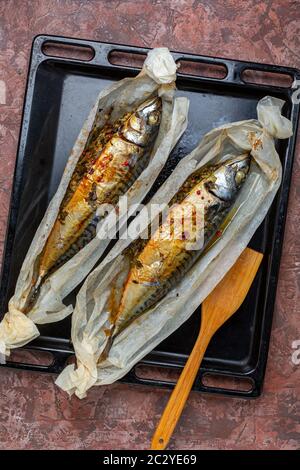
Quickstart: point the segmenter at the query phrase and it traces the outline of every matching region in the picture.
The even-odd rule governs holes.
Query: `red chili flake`
[[[216,236],[219,237],[222,235],[222,231],[218,230],[216,233]]]
[[[129,166],[129,162],[127,161],[126,160],[123,164],[123,166],[129,167],[127,166]]]
[[[201,195],[201,190],[197,190],[196,194],[197,192],[197,195]]]

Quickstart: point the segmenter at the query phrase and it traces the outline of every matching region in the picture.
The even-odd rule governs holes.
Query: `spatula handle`
[[[206,334],[206,338],[200,334],[198,337],[193,349],[176,385],[170,397],[167,405],[162,415],[159,423],[152,439],[151,448],[153,450],[161,450],[165,449],[180,417],[196,377],[201,362],[207,347],[210,339]]]

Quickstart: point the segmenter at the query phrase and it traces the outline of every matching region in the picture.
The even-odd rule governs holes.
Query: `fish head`
[[[249,154],[244,154],[228,160],[219,165],[208,180],[205,185],[209,192],[221,200],[226,202],[230,202],[234,200],[245,181],[249,172],[251,159]]]
[[[162,108],[162,101],[160,97],[155,97],[149,99],[141,104],[128,118],[122,130],[124,137],[131,142],[137,145],[144,147],[152,143],[155,138],[156,138],[161,120]]]

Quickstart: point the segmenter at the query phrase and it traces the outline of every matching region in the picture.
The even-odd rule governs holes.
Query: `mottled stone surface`
[[[3,246],[6,223],[31,43],[34,36],[41,33],[76,37],[154,47],[164,45],[174,50],[300,67],[300,16],[299,1],[283,0],[256,1],[218,0],[126,1],[26,0],[0,0],[0,250]],[[300,225],[300,156],[298,144],[290,198],[270,352],[263,396],[254,402],[192,393],[170,445],[172,449],[295,449],[300,447],[299,408],[300,366],[292,363],[292,342],[300,338],[299,306],[300,302],[300,240],[298,232]],[[86,400],[70,399],[54,385],[54,377],[45,375],[1,368],[0,373],[0,448],[45,449],[142,449],[148,447],[152,433],[170,392],[120,384],[91,390]]]

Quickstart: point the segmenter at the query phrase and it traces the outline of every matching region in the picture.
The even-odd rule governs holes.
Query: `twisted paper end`
[[[148,75],[158,84],[169,84],[176,81],[176,76],[177,66],[168,48],[162,47],[160,48],[156,48],[150,51],[149,52],[145,60],[143,68]]]
[[[71,396],[74,394],[80,399],[85,398],[87,394],[87,390],[91,388],[95,384],[97,380],[97,370],[95,366],[95,370],[90,370],[81,363],[79,363],[77,368],[72,364],[66,367],[60,374],[55,382],[61,389],[65,391]]]
[[[264,129],[266,129],[271,136],[278,139],[284,139],[290,137],[293,133],[293,129],[292,122],[284,116],[282,114],[282,109],[285,103],[285,101],[279,99],[274,97],[266,96],[260,100],[257,106],[257,110],[258,120]]]
[[[15,307],[11,301],[9,304],[9,311],[5,315],[3,319],[0,324],[0,353],[4,355],[9,356],[10,354],[10,350],[19,347],[23,346],[34,339],[39,336],[39,332],[34,322],[22,312]]]

